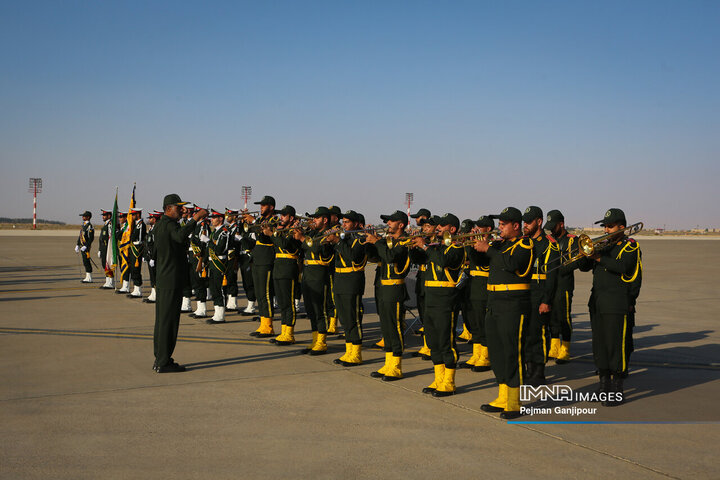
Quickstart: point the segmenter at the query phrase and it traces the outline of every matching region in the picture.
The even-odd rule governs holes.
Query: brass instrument
[[[327,237],[337,234],[341,231],[341,226],[337,225],[328,230],[321,236],[314,239],[310,237],[306,237],[305,242],[306,245],[311,248],[316,241],[321,242],[325,241]]]
[[[629,225],[615,232],[609,233],[592,239],[586,234],[582,234],[577,237],[577,253],[571,253],[569,257],[563,258],[559,258],[560,263],[552,268],[548,269],[546,264],[543,269],[547,272],[552,271],[558,268],[569,265],[580,259],[593,256],[596,253],[600,252],[619,240],[621,237],[634,235],[643,229],[644,224],[641,222]]]
[[[406,243],[411,241],[415,238],[419,238],[422,237],[430,239],[434,238],[434,234],[428,235],[423,233],[415,234],[404,236],[397,238],[390,237],[386,237],[386,241],[388,248],[393,248],[393,245],[397,243],[398,244]]]

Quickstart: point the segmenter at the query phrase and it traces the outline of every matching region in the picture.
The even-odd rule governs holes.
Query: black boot
[[[610,391],[609,396],[607,400],[602,402],[602,405],[608,407],[613,407],[618,406],[622,404],[624,400],[623,382],[623,378],[622,374],[615,374],[612,378],[610,385]]]
[[[545,365],[542,363],[532,363],[532,362],[528,364],[530,368],[529,369],[530,375],[526,383],[535,387],[543,385],[547,385],[544,370],[545,372]]]
[[[610,373],[602,370],[599,374],[599,380],[600,378],[598,389],[594,392],[598,399],[597,401],[605,401],[601,399],[606,399],[611,389]]]

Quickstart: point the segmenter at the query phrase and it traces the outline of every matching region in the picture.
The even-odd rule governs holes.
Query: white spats
[[[219,306],[215,306],[214,309],[214,314],[212,318],[212,322],[219,323],[221,323],[225,321],[225,307]]]
[[[253,301],[248,301],[248,305],[247,306],[244,310],[244,312],[250,314],[257,313],[257,310],[255,306],[255,302]]]
[[[207,316],[206,303],[207,302],[204,302],[198,301],[196,310],[192,313],[197,317],[203,317]]]
[[[182,312],[186,313],[191,311],[191,299],[188,297],[183,297],[182,302],[181,308],[181,312]]]
[[[130,294],[131,297],[141,298],[142,296],[142,294],[141,287],[137,286],[134,286],[133,290]]]
[[[125,280],[122,282],[122,286],[120,290],[118,291],[121,293],[128,293],[130,292],[129,287],[129,281]]]
[[[85,275],[85,277],[82,281],[82,283],[92,283],[92,277],[91,273],[87,272]]]
[[[149,296],[148,297],[148,301],[152,302],[156,301],[156,289],[153,287]]]
[[[227,303],[226,308],[228,311],[232,311],[237,310],[237,298],[234,296],[229,295]]]

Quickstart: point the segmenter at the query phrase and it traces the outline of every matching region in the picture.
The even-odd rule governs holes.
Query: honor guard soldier
[[[111,231],[117,230],[111,225],[112,219],[112,211],[101,210],[102,219],[104,223],[100,234],[98,255],[105,274],[105,283],[99,288],[104,289],[114,289],[113,275],[112,266],[107,264],[107,251],[110,244],[110,237]]]
[[[432,393],[433,396],[441,397],[455,394],[455,375],[458,358],[456,346],[456,314],[455,310],[458,294],[457,284],[460,278],[465,261],[465,251],[463,247],[454,243],[447,246],[442,242],[428,244],[424,237],[414,237],[414,245],[424,251],[426,268],[424,280],[425,290],[425,322],[424,327],[427,343],[431,351],[431,357],[434,367],[434,381],[427,387],[423,389],[423,393]],[[441,237],[445,232],[455,236],[461,223],[455,215],[448,213],[439,219],[436,231]]]
[[[381,219],[388,225],[387,235],[384,240],[372,233],[366,237],[366,242],[371,244],[379,260],[379,275],[376,299],[385,352],[385,364],[378,371],[370,373],[372,377],[378,377],[387,382],[403,378],[402,367],[402,355],[404,351],[404,341],[403,337],[405,304],[408,294],[405,281],[410,265],[409,250],[407,245],[409,241],[401,241],[408,223],[408,215],[400,211],[396,211],[389,215],[381,215]]]
[[[558,365],[570,361],[570,346],[572,330],[571,310],[574,287],[574,273],[572,269],[558,268],[557,273],[557,286],[554,300],[552,305],[550,326],[551,334],[551,344],[548,357],[555,358]],[[552,210],[547,213],[547,220],[543,229],[550,231],[558,246],[562,258],[570,258],[573,254],[573,250],[576,246],[576,236],[568,233],[565,227],[563,214],[558,210]]]
[[[272,286],[272,273],[275,256],[275,248],[271,237],[264,234],[262,230],[264,225],[273,226],[278,222],[275,213],[275,199],[270,196],[265,196],[255,205],[260,205],[260,215],[257,219],[245,213],[244,218],[257,238],[251,253],[253,282],[258,302],[258,309],[260,317],[260,327],[249,335],[264,338],[274,336],[274,330],[272,320],[273,315]]]
[[[466,246],[466,252],[468,263],[467,273],[469,277],[468,294],[468,317],[467,325],[471,335],[471,342],[473,349],[472,357],[462,365],[474,372],[483,372],[491,369],[488,351],[485,321],[488,294],[487,287],[487,282],[489,275],[489,258],[485,252],[478,252],[471,246]],[[481,234],[487,234],[494,229],[494,220],[488,216],[481,216],[475,222],[474,233]],[[487,239],[489,235],[478,237]]]
[[[207,299],[209,283],[209,269],[208,244],[210,240],[211,227],[209,218],[205,218],[196,224],[190,238],[190,248],[192,249],[190,278],[192,287],[194,291],[196,300],[196,310],[188,316],[192,318],[203,318],[207,317]],[[195,205],[194,212],[200,211],[201,207]]]
[[[329,334],[337,334],[337,314],[334,301],[334,278],[335,268],[334,262],[331,262],[329,270],[330,276],[330,296],[328,297],[327,310],[329,317],[329,326],[327,332]],[[329,230],[337,227],[337,229],[341,229],[341,225],[340,223],[342,216],[342,212],[339,206],[333,205],[329,208],[330,216],[330,222],[328,226]]]
[[[92,212],[86,211],[78,216],[83,218],[83,223],[81,227],[80,232],[75,249],[75,252],[81,255],[84,268],[86,273],[82,283],[92,283],[92,266],[90,258],[90,250],[94,237],[94,228],[90,220],[92,216]]]
[[[118,212],[118,222],[119,222],[116,233],[116,239],[120,253],[121,275],[121,288],[115,291],[116,294],[126,294],[130,293],[129,286],[130,272],[130,268],[127,263],[127,259],[123,259],[123,250],[127,245],[122,243],[123,236],[129,227],[127,212]],[[122,265],[125,264],[125,269],[123,270]]]
[[[240,313],[245,316],[258,314],[257,307],[257,299],[254,286],[252,272],[252,260],[251,253],[255,245],[255,233],[245,232],[244,227],[246,224],[240,217],[237,222],[238,227],[237,231],[233,237],[235,245],[234,248],[243,288],[247,300],[247,304],[244,310]]]
[[[207,216],[207,211],[201,209],[182,227],[178,224],[184,203],[177,194],[171,194],[164,197],[163,206],[164,214],[155,226],[155,242],[157,254],[157,275],[156,282],[157,300],[155,306],[154,353],[155,359],[153,368],[157,373],[184,372],[185,367],[176,363],[172,357],[177,340],[183,291],[187,281],[186,258],[187,239],[197,222]]]
[[[142,218],[142,209],[136,208],[131,208],[129,212],[134,223],[130,241],[130,246],[128,260],[130,271],[130,276],[133,282],[133,291],[127,295],[131,298],[142,298],[141,285],[142,287],[142,260],[144,252],[145,239],[146,235],[146,226]]]
[[[148,227],[145,239],[144,257],[147,264],[150,279],[151,291],[150,295],[142,301],[146,303],[155,303],[156,299],[156,256],[154,234],[154,227],[157,221],[163,214],[163,212],[154,211],[148,215],[147,222]]]
[[[337,315],[345,333],[346,353],[339,358],[333,362],[345,366],[354,366],[362,364],[362,357],[361,353],[363,336],[361,318],[361,303],[364,290],[364,270],[367,260],[365,246],[357,232],[349,233],[357,230],[359,219],[357,212],[348,209],[342,216],[342,223],[343,233],[330,235],[326,240],[334,245],[334,261],[335,267],[333,296]]]
[[[280,216],[274,233],[269,225],[265,226],[263,233],[271,239],[275,250],[275,256],[272,275],[275,295],[281,316],[281,334],[270,341],[279,345],[290,345],[295,343],[294,330],[297,314],[295,300],[295,292],[300,288],[298,284],[299,268],[298,262],[301,251],[301,243],[291,235],[291,229],[297,220],[295,208],[287,204],[278,212]]]
[[[628,318],[634,299],[631,299],[631,288],[641,271],[641,258],[638,244],[633,239],[626,237],[623,231],[627,225],[625,214],[620,208],[610,208],[602,219],[597,222],[603,226],[608,239],[606,248],[594,252],[592,256],[582,258],[574,263],[580,270],[593,272],[593,283],[589,304],[589,309],[592,332],[593,357],[599,373],[600,382],[598,394],[603,398],[602,406],[617,406],[623,402],[623,380],[627,372],[627,356],[626,352],[628,327]],[[632,292],[636,298],[638,292]]]
[[[212,298],[214,306],[214,314],[212,318],[207,320],[206,323],[210,324],[225,323],[225,303],[224,288],[227,284],[228,254],[230,247],[230,233],[228,228],[224,225],[225,221],[225,216],[223,212],[212,210],[210,215],[211,231],[207,247],[209,263],[209,288]]]
[[[228,252],[228,267],[226,273],[227,283],[226,292],[227,294],[226,311],[237,311],[238,279],[238,269],[239,265],[238,252],[240,245],[235,239],[240,233],[241,225],[238,221],[238,216],[239,210],[226,208],[225,213],[225,224],[228,229],[230,241],[230,246]]]
[[[312,219],[312,225],[308,232],[303,232],[297,228],[293,232],[294,238],[301,243],[304,254],[302,282],[302,293],[307,314],[310,321],[312,333],[312,341],[310,346],[302,350],[303,354],[319,355],[327,353],[326,337],[329,325],[329,314],[327,310],[328,298],[331,294],[330,289],[330,266],[333,260],[334,247],[323,240],[323,235],[328,231],[330,220],[330,210],[323,206],[319,206],[313,214],[305,214]]]
[[[531,313],[528,320],[525,341],[526,378],[525,383],[529,385],[536,386],[547,384],[545,376],[545,365],[547,361],[550,344],[550,316],[557,284],[557,269],[549,270],[547,266],[556,264],[559,260],[560,253],[556,240],[547,235],[542,228],[543,220],[543,212],[538,206],[529,206],[523,214],[523,234],[533,240],[533,265],[531,275]]]
[[[181,306],[181,313],[189,313],[193,312],[191,302],[191,298],[193,295],[192,290],[194,270],[193,264],[194,256],[193,250],[191,244],[191,239],[194,232],[190,232],[186,241],[187,273],[188,280],[187,281],[184,288]],[[182,228],[189,222],[195,212],[194,206],[186,205],[182,207],[182,215],[179,220],[179,224]]]
[[[498,228],[503,240],[490,243],[486,241],[477,241],[474,246],[477,251],[486,253],[490,261],[490,267],[487,287],[488,291],[488,303],[485,321],[490,360],[499,386],[499,396],[488,404],[481,405],[481,410],[488,412],[501,412],[501,418],[512,419],[520,416],[520,403],[519,388],[523,383],[523,333],[530,314],[530,285],[533,260],[533,240],[522,236],[522,213],[514,207],[508,207],[499,214],[491,217],[499,219]]]

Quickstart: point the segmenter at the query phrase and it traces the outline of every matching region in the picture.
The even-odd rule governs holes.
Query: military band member
[[[164,197],[163,205],[164,213],[155,227],[155,239],[157,251],[157,300],[155,306],[154,352],[155,360],[153,368],[157,373],[184,372],[185,367],[175,362],[172,357],[177,340],[181,305],[184,285],[187,281],[186,266],[186,253],[187,239],[196,223],[207,215],[207,211],[201,209],[181,228],[178,223],[184,203],[177,194],[171,194]]]
[[[205,218],[195,224],[190,240],[190,247],[192,250],[192,254],[190,258],[190,277],[192,288],[195,294],[196,302],[196,309],[189,316],[193,318],[205,318],[208,316],[207,311],[207,299],[209,284],[209,260],[208,245],[210,241],[211,227],[210,218]],[[201,207],[195,205],[194,212],[200,211]]]
[[[181,305],[181,313],[193,313],[191,301],[193,285],[194,280],[193,279],[194,272],[193,261],[194,253],[191,244],[191,240],[193,233],[191,230],[186,241],[187,273],[187,282],[185,283]],[[181,217],[179,220],[179,224],[182,228],[189,222],[195,212],[194,206],[188,205],[183,205]]]
[[[227,299],[225,308],[226,312],[233,311],[237,311],[238,279],[238,252],[239,242],[235,242],[235,237],[239,235],[242,226],[238,221],[238,210],[225,208],[225,225],[229,231],[230,244],[228,252],[228,267],[226,273],[227,285],[225,288]]]
[[[270,196],[265,196],[255,205],[260,205],[260,216],[256,218],[246,214],[242,218],[256,230],[256,241],[251,253],[253,282],[258,302],[258,309],[260,317],[260,327],[249,335],[264,338],[274,336],[274,330],[272,320],[273,315],[272,286],[272,273],[275,256],[275,249],[271,237],[266,235],[258,227],[266,224],[273,225],[278,221],[275,215],[275,199]]]
[[[414,289],[416,301],[416,306],[420,323],[423,324],[423,320],[424,306],[421,300],[423,285],[422,273],[421,268],[425,268],[425,264],[417,265],[418,269],[416,273],[415,284]],[[411,214],[409,217],[415,219],[416,225],[419,230],[423,231],[423,225],[432,215],[428,209],[420,208],[415,214]],[[428,350],[422,354],[429,359],[429,350],[426,345],[422,348]],[[411,262],[414,263],[412,256],[412,251],[411,254]],[[422,328],[420,333],[423,333]]]
[[[548,266],[555,266],[559,260],[559,249],[555,240],[546,234],[542,228],[543,220],[543,212],[538,206],[529,206],[523,214],[523,234],[533,240],[533,256],[534,260],[531,275],[531,313],[528,321],[525,339],[525,347],[526,373],[525,384],[536,386],[546,385],[545,370],[550,344],[550,315],[557,284],[557,269],[548,271]]]
[[[155,303],[156,299],[156,255],[154,235],[154,227],[157,221],[164,213],[156,211],[149,214],[147,220],[147,234],[145,238],[144,259],[148,266],[149,278],[150,276],[151,293],[147,298],[143,300],[146,303]]]
[[[312,333],[312,341],[309,347],[300,352],[315,355],[325,354],[327,350],[326,338],[329,326],[328,299],[331,295],[330,288],[330,266],[333,260],[334,249],[331,244],[322,240],[322,236],[328,231],[330,220],[330,210],[323,206],[319,206],[313,214],[305,214],[312,218],[312,228],[307,233],[297,229],[293,231],[294,238],[301,243],[304,254],[302,282],[302,293],[307,314],[310,321]]]
[[[225,323],[225,303],[224,288],[227,284],[228,254],[231,242],[230,231],[225,224],[225,216],[223,212],[212,210],[210,215],[211,229],[207,246],[208,253],[209,271],[208,283],[214,306],[214,314],[212,318],[207,320],[206,323],[210,324]]]
[[[80,281],[83,283],[92,283],[92,266],[90,258],[90,250],[94,237],[94,228],[90,220],[92,216],[92,212],[86,211],[78,216],[82,216],[83,223],[81,227],[79,236],[76,244],[75,251],[81,255],[84,268],[86,273],[84,279]]]
[[[423,324],[421,331],[423,338],[423,347],[415,354],[425,360],[431,360],[431,352],[428,346],[425,334],[424,322],[425,298],[425,280],[427,267],[426,262],[427,258],[423,251],[415,248],[411,248],[410,253],[411,263],[417,265],[416,282],[415,288],[418,316]],[[440,219],[436,214],[425,219],[418,220],[421,230],[421,234],[430,239],[434,238],[436,228]],[[418,213],[422,212],[425,209],[421,209]]]
[[[130,246],[128,260],[130,272],[130,276],[133,282],[133,291],[127,296],[133,298],[142,298],[142,293],[141,289],[142,283],[142,259],[144,254],[144,250],[146,231],[146,226],[142,218],[142,209],[136,208],[130,208],[129,213],[134,223],[130,239]]]
[[[271,239],[275,250],[275,256],[272,275],[275,295],[281,316],[281,334],[270,341],[279,345],[290,345],[295,343],[294,330],[297,314],[295,300],[295,292],[301,288],[298,284],[299,270],[298,261],[300,257],[301,249],[300,243],[292,234],[291,229],[297,221],[295,208],[287,204],[278,212],[280,216],[274,234],[269,225],[265,226],[263,233]]]
[[[403,378],[402,367],[402,355],[404,351],[404,341],[403,334],[404,324],[405,302],[408,296],[405,280],[410,266],[410,261],[408,249],[408,241],[403,242],[399,240],[404,234],[408,221],[408,215],[400,211],[396,211],[389,215],[381,215],[381,219],[388,225],[387,236],[383,239],[374,234],[366,235],[366,242],[372,245],[379,260],[379,275],[376,299],[385,352],[385,364],[377,371],[370,374],[374,377],[379,377],[386,381],[397,380]],[[390,245],[387,239],[392,239]]]
[[[457,321],[455,309],[458,293],[456,286],[460,278],[465,260],[465,251],[463,247],[454,243],[446,247],[441,241],[429,245],[424,237],[416,237],[413,244],[424,251],[426,268],[425,277],[425,322],[424,326],[427,343],[431,351],[431,357],[434,367],[434,381],[427,387],[423,389],[423,393],[432,393],[433,396],[441,397],[455,394],[455,375],[458,358],[456,346],[455,330]],[[460,225],[460,220],[454,215],[449,213],[440,218],[436,232],[440,236],[446,232],[455,235]]]
[[[469,276],[468,297],[468,328],[471,334],[471,343],[473,347],[473,353],[470,359],[463,366],[469,368],[474,372],[483,372],[491,369],[488,351],[485,321],[488,294],[487,287],[487,282],[489,275],[489,258],[485,252],[478,252],[471,246],[467,246],[466,251],[468,262],[467,272]],[[494,220],[488,216],[481,216],[475,222],[474,233],[487,233],[494,229]]]
[[[337,315],[345,333],[346,353],[339,358],[333,362],[345,366],[354,366],[362,364],[362,341],[363,337],[361,311],[361,302],[364,291],[364,269],[367,261],[365,245],[357,233],[332,234],[326,238],[328,242],[334,244],[334,263],[335,267],[333,296]],[[342,227],[344,232],[349,232],[358,229],[359,218],[357,212],[348,209],[343,215]]]
[[[240,314],[244,315],[254,315],[258,313],[257,306],[257,299],[253,282],[251,253],[256,243],[255,238],[258,236],[254,233],[244,231],[244,222],[240,218],[237,223],[239,228],[234,236],[235,246],[235,253],[237,257],[238,270],[242,281],[243,290],[247,300],[247,304]]]
[[[102,219],[104,223],[100,234],[98,255],[105,274],[105,283],[99,288],[104,289],[114,289],[114,284],[113,279],[114,273],[112,269],[112,266],[107,264],[107,250],[110,245],[110,235],[113,230],[111,225],[112,219],[112,211],[101,210]]]
[[[458,319],[462,318],[463,326],[461,333],[456,337],[460,340],[471,342],[471,333],[468,327],[468,319],[470,315],[469,292],[468,270],[467,247],[466,249],[466,261],[463,267],[463,271],[461,278],[456,287],[458,290],[458,302],[456,308],[456,316]],[[464,219],[461,223],[457,233],[458,235],[469,234],[475,225],[473,220],[469,219]]]
[[[572,331],[571,309],[574,290],[574,273],[572,269],[558,268],[556,294],[552,305],[550,329],[552,338],[548,357],[556,359],[556,363],[562,364],[570,361],[570,346]],[[562,258],[569,258],[578,251],[573,251],[576,246],[576,236],[568,233],[565,227],[563,214],[558,210],[552,210],[547,213],[547,220],[543,229],[550,231],[557,244]]]
[[[603,219],[597,222],[603,226],[606,234],[616,234],[617,238],[604,250],[595,252],[591,257],[585,257],[575,262],[580,271],[593,271],[593,284],[589,304],[589,308],[592,332],[593,357],[599,373],[600,383],[598,393],[612,394],[602,402],[603,406],[616,406],[623,403],[623,379],[627,372],[627,348],[628,319],[633,303],[639,292],[630,290],[641,271],[640,251],[637,242],[621,233],[627,224],[624,212],[617,208],[611,208],[606,213]]]
[[[327,332],[330,335],[339,333],[337,327],[337,314],[334,301],[334,272],[335,262],[331,262],[329,267],[330,281],[330,295],[328,298],[327,307],[326,307],[329,317],[329,324]],[[339,206],[333,205],[329,208],[330,216],[330,222],[327,229],[341,228],[341,224],[342,212]]]
[[[498,227],[502,241],[489,242],[478,240],[473,247],[478,251],[486,253],[490,261],[490,267],[487,287],[488,291],[488,303],[485,322],[489,353],[492,368],[499,386],[499,396],[488,404],[482,404],[481,409],[488,412],[501,412],[501,418],[510,419],[520,417],[520,401],[519,388],[523,383],[523,333],[530,314],[531,306],[530,291],[531,271],[533,263],[533,240],[522,236],[522,213],[514,207],[508,207],[500,214],[492,217],[499,220]]]

